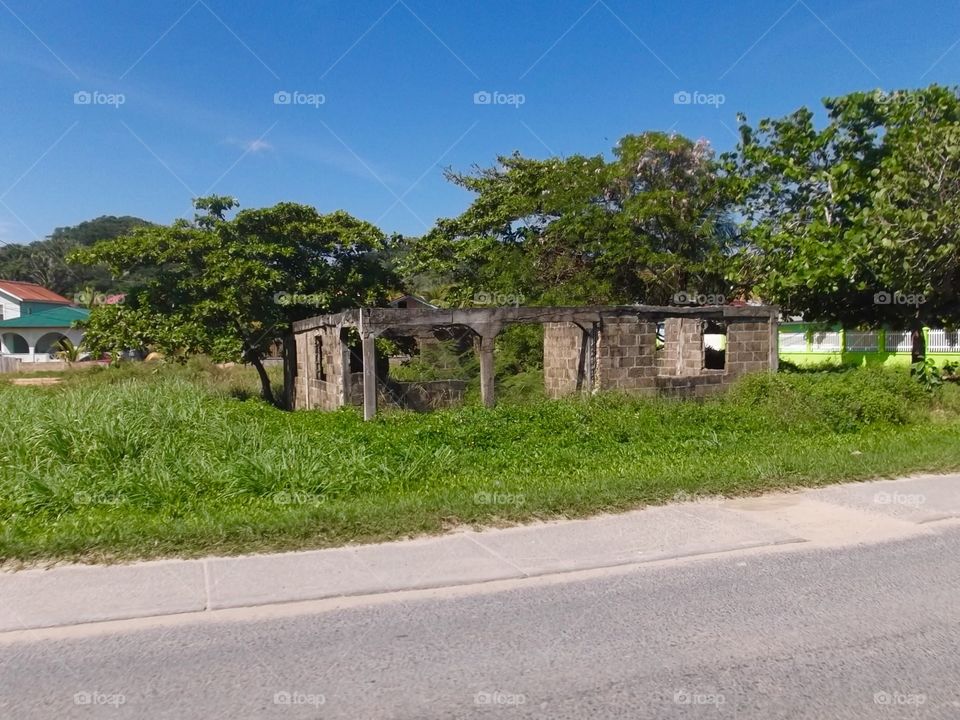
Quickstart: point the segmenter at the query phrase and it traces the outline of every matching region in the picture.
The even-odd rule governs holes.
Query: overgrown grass
[[[396,411],[364,424],[357,411],[284,413],[253,399],[257,379],[241,368],[225,371],[199,364],[185,368],[125,368],[78,374],[55,387],[0,387],[5,420],[0,430],[0,559],[27,562],[63,558],[87,561],[319,547],[436,532],[461,524],[491,524],[602,512],[667,501],[678,494],[736,494],[905,473],[960,469],[960,387],[945,387],[937,396],[926,393],[904,373],[865,369],[837,373],[763,375],[746,378],[725,397],[702,403],[603,396],[582,400],[505,404],[491,411],[474,406],[424,415]]]

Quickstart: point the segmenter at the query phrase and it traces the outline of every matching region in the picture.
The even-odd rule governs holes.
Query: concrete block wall
[[[677,317],[664,319],[664,345],[658,355],[658,364],[661,374],[683,376],[699,375],[703,369],[704,340],[703,335],[703,321],[698,318],[684,318]]]
[[[727,325],[727,345],[725,363],[725,370],[729,376],[734,377],[750,372],[766,371],[776,368],[776,351],[775,344],[776,323],[748,319],[744,321],[731,320]]]
[[[656,362],[656,323],[628,316],[603,318],[598,334],[595,388],[599,390],[655,391],[655,379],[658,373]]]
[[[332,410],[343,406],[350,374],[344,372],[345,367],[344,346],[340,338],[339,330],[335,327],[320,327],[296,334],[297,374],[294,384],[294,409],[315,409]],[[321,340],[325,380],[320,380],[317,376],[317,366],[315,354],[315,343],[318,336]]]
[[[545,390],[548,397],[557,398],[574,394],[581,386],[582,380],[578,382],[578,375],[581,365],[581,355],[583,351],[583,331],[576,323],[545,323],[544,328],[544,358],[543,362]]]

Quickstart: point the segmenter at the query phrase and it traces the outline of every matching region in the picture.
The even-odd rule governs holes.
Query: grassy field
[[[136,367],[68,374],[62,385],[50,387],[0,387],[5,422],[0,427],[0,559],[10,564],[58,559],[90,561],[320,547],[438,532],[463,524],[495,524],[624,509],[688,495],[734,494],[907,473],[960,469],[960,388],[950,386],[930,395],[902,373],[874,370],[757,376],[745,379],[725,397],[701,403],[603,396],[590,399],[503,405],[491,411],[474,406],[424,415],[393,411],[365,424],[356,411],[283,413],[256,400],[256,379],[245,370],[223,370],[197,363],[181,369]]]

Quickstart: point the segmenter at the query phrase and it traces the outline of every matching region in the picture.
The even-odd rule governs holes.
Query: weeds
[[[723,397],[700,403],[603,395],[584,400],[507,402],[490,411],[474,405],[427,414],[391,411],[366,424],[357,411],[284,413],[253,399],[257,377],[243,368],[221,368],[199,361],[180,367],[142,365],[69,374],[61,386],[0,388],[6,421],[0,429],[0,559],[28,561],[61,558],[92,560],[318,547],[441,531],[454,523],[483,524],[585,514],[667,501],[677,494],[734,494],[903,473],[960,468],[960,387],[949,383],[930,393],[904,373],[860,368],[843,372],[761,375],[745,378]],[[479,503],[476,497],[523,498],[523,503]],[[518,392],[533,399],[532,382],[522,380]]]

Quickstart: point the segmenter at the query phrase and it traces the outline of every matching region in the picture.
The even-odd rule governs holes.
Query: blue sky
[[[297,2],[238,0],[0,0],[0,243],[28,242],[54,229],[105,214],[130,214],[165,223],[190,214],[190,197],[211,192],[236,195],[246,208],[288,200],[308,203],[325,212],[342,208],[389,231],[420,234],[436,219],[463,211],[471,197],[443,180],[442,168],[468,169],[515,150],[533,156],[607,153],[622,135],[656,128],[708,139],[720,151],[733,147],[737,111],[754,120],[820,104],[820,98],[860,89],[891,89],[957,83],[960,72],[960,7],[955,0],[768,0],[764,2],[593,0],[320,0]],[[675,103],[679,92],[698,93],[700,102]]]

